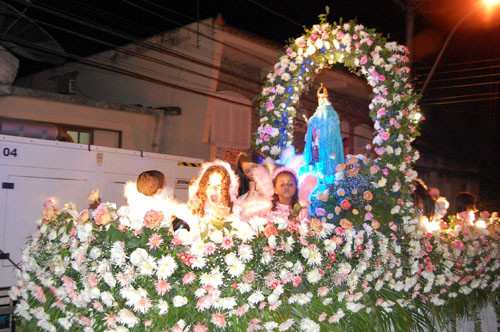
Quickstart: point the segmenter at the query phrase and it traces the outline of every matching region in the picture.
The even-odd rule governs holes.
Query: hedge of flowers
[[[213,220],[199,219],[213,225],[203,239],[190,244],[171,232],[171,216],[152,208],[139,218],[131,216],[127,207],[118,208],[112,203],[100,204],[96,209],[79,211],[71,203],[58,210],[50,201],[46,202],[38,230],[26,247],[18,283],[11,291],[11,297],[18,301],[16,309],[21,331],[224,331],[409,331],[446,324],[457,316],[477,313],[483,302],[496,303],[500,281],[499,226],[484,213],[482,222],[471,223],[462,215],[448,223],[440,222],[437,231],[427,232],[419,227],[410,197],[411,182],[417,174],[410,167],[419,154],[409,145],[416,135],[419,116],[416,99],[409,84],[406,49],[353,22],[338,25],[326,23],[323,18],[321,24],[314,27],[288,47],[268,79],[262,94],[261,125],[256,136],[256,146],[274,158],[291,142],[290,127],[298,98],[319,71],[337,62],[343,63],[366,77],[375,94],[369,109],[377,132],[372,145],[379,157],[374,160],[354,155],[337,168],[336,185],[319,189],[312,202],[310,219],[305,222],[296,221],[301,207],[297,205],[288,219],[255,217],[244,222],[236,215],[224,213]]]

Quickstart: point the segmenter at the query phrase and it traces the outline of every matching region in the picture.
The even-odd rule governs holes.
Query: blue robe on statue
[[[304,160],[308,166],[314,158],[312,153],[313,133],[313,127],[316,133],[318,145],[318,161],[316,167],[325,177],[328,181],[329,176],[334,176],[336,171],[336,165],[344,162],[343,146],[340,128],[340,121],[337,113],[331,104],[326,103],[318,107],[312,117],[308,120],[308,124],[306,136],[306,142],[304,150]]]

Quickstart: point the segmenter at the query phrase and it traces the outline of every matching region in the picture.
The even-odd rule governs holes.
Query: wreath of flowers
[[[276,159],[284,149],[292,144],[292,126],[300,96],[312,83],[317,74],[337,63],[342,63],[356,73],[365,77],[368,83],[373,89],[374,96],[369,107],[376,134],[373,140],[373,149],[378,156],[375,160],[363,164],[370,174],[369,178],[374,190],[379,191],[381,198],[390,194],[391,200],[384,199],[385,207],[390,206],[396,222],[409,221],[413,213],[409,199],[411,181],[416,177],[416,172],[410,167],[419,157],[418,151],[411,148],[411,143],[418,134],[418,124],[422,117],[417,102],[419,95],[415,94],[409,81],[409,61],[407,48],[394,42],[388,42],[385,37],[352,21],[342,24],[331,24],[326,22],[326,15],[321,15],[321,24],[315,25],[303,35],[288,45],[269,75],[260,96],[260,125],[254,135],[256,148],[266,155]],[[343,179],[341,172],[345,170],[340,165],[337,179]],[[410,225],[410,232],[415,229]]]

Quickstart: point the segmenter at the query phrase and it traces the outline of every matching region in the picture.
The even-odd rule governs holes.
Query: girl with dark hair
[[[298,201],[298,182],[297,178],[294,173],[290,170],[283,169],[279,171],[276,175],[273,180],[274,196],[273,194],[272,205],[271,211],[276,211],[279,207],[282,209],[291,209]]]
[[[236,169],[236,173],[239,178],[239,189],[238,194],[240,199],[243,199],[254,194],[256,188],[256,184],[254,176],[254,171],[258,165],[262,163],[263,157],[260,153],[253,149],[247,149],[239,154],[237,161]]]
[[[476,208],[476,200],[474,195],[468,192],[462,192],[458,194],[455,200],[455,211],[456,217],[464,220],[469,222],[473,226],[476,218],[475,214],[478,210]]]
[[[440,229],[440,223],[438,223],[446,214],[449,204],[447,200],[443,197],[439,196],[439,191],[435,188],[429,189],[421,179],[417,179],[414,184],[415,188],[413,196],[414,205],[417,211],[417,216],[419,219],[419,225],[421,229],[427,232],[435,231]]]

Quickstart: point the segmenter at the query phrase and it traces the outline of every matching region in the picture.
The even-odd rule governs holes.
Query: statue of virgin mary
[[[319,171],[324,175],[327,182],[333,182],[328,180],[334,177],[336,170],[336,165],[344,162],[344,157],[342,139],[340,129],[340,121],[337,113],[331,104],[328,98],[328,92],[321,82],[321,87],[317,90],[318,106],[315,112],[311,118],[306,119],[307,125],[306,142],[304,150],[304,160],[307,166],[313,162],[317,171]],[[315,155],[314,146],[317,150],[317,158]]]

